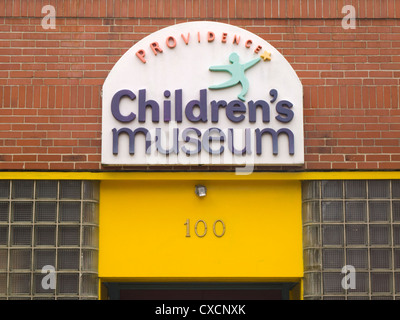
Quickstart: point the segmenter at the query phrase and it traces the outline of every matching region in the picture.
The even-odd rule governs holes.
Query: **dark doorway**
[[[104,285],[107,289],[108,295],[108,299],[113,300],[289,300],[289,291],[298,283],[203,283],[139,283],[117,282],[105,282]]]

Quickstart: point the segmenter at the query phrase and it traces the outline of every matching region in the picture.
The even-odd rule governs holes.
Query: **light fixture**
[[[207,192],[207,188],[203,185],[196,185],[195,188],[195,192],[197,196],[201,197],[205,197]]]

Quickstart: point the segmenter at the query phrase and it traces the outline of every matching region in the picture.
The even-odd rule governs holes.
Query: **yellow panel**
[[[205,181],[207,196],[203,198],[197,197],[194,192],[197,181],[110,181],[101,182],[100,193],[100,235],[99,258],[99,277],[119,279],[132,278],[301,278],[303,274],[301,213],[301,181]],[[195,223],[200,220],[206,221],[208,231],[204,237],[200,237],[195,234]],[[225,234],[221,237],[214,236],[213,223],[220,219],[225,225]],[[216,226],[216,235],[222,234],[222,223],[218,222]],[[199,222],[197,232],[200,236],[204,233],[203,223]],[[190,237],[187,237],[187,227],[183,224],[190,219]]]

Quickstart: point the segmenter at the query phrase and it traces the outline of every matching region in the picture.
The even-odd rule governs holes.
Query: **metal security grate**
[[[311,181],[303,182],[303,236],[304,258],[304,299],[344,299],[348,300],[363,299],[378,300],[382,299],[393,300],[400,300],[400,180],[348,180],[346,181]],[[341,284],[347,273],[341,270],[346,265],[354,266],[353,280],[354,288]]]
[[[99,212],[98,208],[99,196],[99,185],[98,181],[54,180],[0,180],[0,300],[25,299],[98,299],[98,238]],[[47,284],[54,283],[55,289],[42,284],[45,277],[53,277],[53,282],[45,280]],[[48,273],[51,269],[47,268],[46,273],[41,273],[44,266],[51,266],[54,272]]]

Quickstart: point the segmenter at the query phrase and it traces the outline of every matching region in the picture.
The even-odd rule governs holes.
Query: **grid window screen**
[[[302,195],[303,199],[302,210],[303,221],[304,275],[304,299],[313,300],[344,300],[400,300],[400,180],[333,180],[331,181],[309,181],[303,182]]]
[[[42,202],[36,202],[36,206],[35,219],[36,222],[56,222],[57,210],[57,202],[50,202],[44,201]]]
[[[99,182],[95,181],[43,180],[0,180],[0,300],[26,300],[55,299],[59,300],[72,299],[98,299],[98,223]]]

